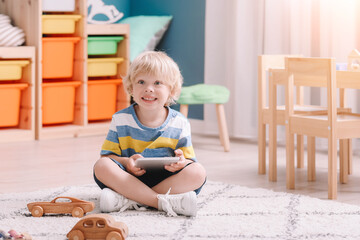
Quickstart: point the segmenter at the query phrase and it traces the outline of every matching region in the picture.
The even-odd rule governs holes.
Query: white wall
[[[216,0],[206,0],[205,25],[205,59],[204,82],[208,84],[224,84],[230,76],[226,76],[230,71],[226,70],[232,65],[226,61],[228,53],[227,54],[225,46],[227,41],[231,41],[231,38],[226,35],[233,26],[231,26],[231,20],[229,19],[230,15],[225,13],[231,10],[228,2],[232,2],[233,0],[220,1]],[[218,132],[215,106],[212,104],[207,104],[204,109],[204,121],[191,119],[192,130],[194,133],[217,134]],[[227,118],[228,122],[231,119]]]
[[[260,39],[262,33],[259,15],[263,0],[228,0],[224,1],[214,0],[206,0],[205,35],[205,65],[204,82],[208,84],[217,84],[225,86],[230,90],[230,98],[229,102],[225,104],[225,108],[230,137],[255,139],[257,135],[257,91],[256,87],[257,75],[257,57],[261,49]],[[205,106],[204,117],[204,121],[191,121],[194,133],[218,134],[216,114],[214,105],[210,104]]]

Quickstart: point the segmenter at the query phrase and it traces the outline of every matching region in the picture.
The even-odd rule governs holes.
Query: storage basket
[[[75,32],[75,22],[82,18],[81,17],[80,15],[42,15],[42,33],[45,34],[71,34]]]
[[[88,76],[91,77],[112,76],[116,76],[117,72],[118,67],[116,66],[125,60],[122,58],[91,58],[89,59],[88,60]]]
[[[81,81],[68,81],[66,82],[48,82],[42,84],[42,123],[46,125],[47,124],[54,124],[69,123],[73,122],[74,118],[75,100],[75,89],[81,85]]]
[[[88,121],[98,120],[102,120],[111,119],[113,114],[116,112],[117,98],[117,92],[118,85],[122,84],[122,79],[115,79],[111,80],[92,80],[88,81]]]
[[[80,41],[81,37],[43,37],[42,40],[43,47],[42,56],[42,77],[46,79],[59,78],[71,78],[73,74],[74,52],[75,44]]]
[[[0,84],[0,127],[13,127],[18,125],[19,123],[20,108],[21,98],[21,91],[28,87],[28,83],[15,83],[13,84]]]
[[[0,62],[0,80],[20,80],[22,77],[22,68],[29,64],[31,62],[28,60],[3,60],[1,61]]]
[[[122,36],[89,36],[88,39],[88,55],[109,55],[116,54],[117,52],[118,47],[118,43],[124,39]]]
[[[42,9],[43,11],[54,12],[71,12],[75,11],[75,0],[43,0],[42,3]]]

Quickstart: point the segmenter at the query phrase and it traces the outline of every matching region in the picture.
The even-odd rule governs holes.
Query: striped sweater
[[[134,105],[131,106],[118,112],[113,115],[109,131],[101,149],[101,155],[113,154],[122,157],[129,157],[135,154],[140,154],[144,157],[165,157],[174,156],[174,150],[179,149],[183,151],[185,158],[196,161],[195,155],[191,140],[191,129],[188,120],[181,114],[179,112],[169,108],[167,119],[165,121],[162,125],[156,128],[150,128],[141,124],[136,115]]]

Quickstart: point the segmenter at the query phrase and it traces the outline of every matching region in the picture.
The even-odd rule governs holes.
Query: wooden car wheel
[[[75,231],[71,231],[69,234],[69,240],[84,240],[84,234],[79,230],[73,230]]]
[[[122,235],[120,233],[114,231],[110,232],[106,237],[106,240],[123,240]]]
[[[31,212],[32,216],[36,217],[40,217],[44,215],[43,214],[44,212],[42,207],[40,206],[35,206],[33,207]]]
[[[83,217],[84,213],[84,210],[80,207],[75,207],[72,211],[72,215],[73,217],[77,217],[79,218]]]

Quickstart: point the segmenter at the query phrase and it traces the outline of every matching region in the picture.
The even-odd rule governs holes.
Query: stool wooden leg
[[[224,148],[224,151],[228,152],[229,150],[230,152],[230,145],[228,132],[225,115],[224,106],[223,104],[216,104],[216,109],[218,121],[218,125],[219,129],[220,139],[222,139]]]
[[[217,113],[218,124],[219,134],[219,138],[221,146],[225,147],[224,146],[224,141],[223,137],[224,139],[222,131],[224,129],[221,129],[219,118],[218,114]],[[216,111],[218,111],[217,108]]]
[[[180,113],[182,113],[187,119],[188,111],[188,105],[182,104],[180,106]]]

